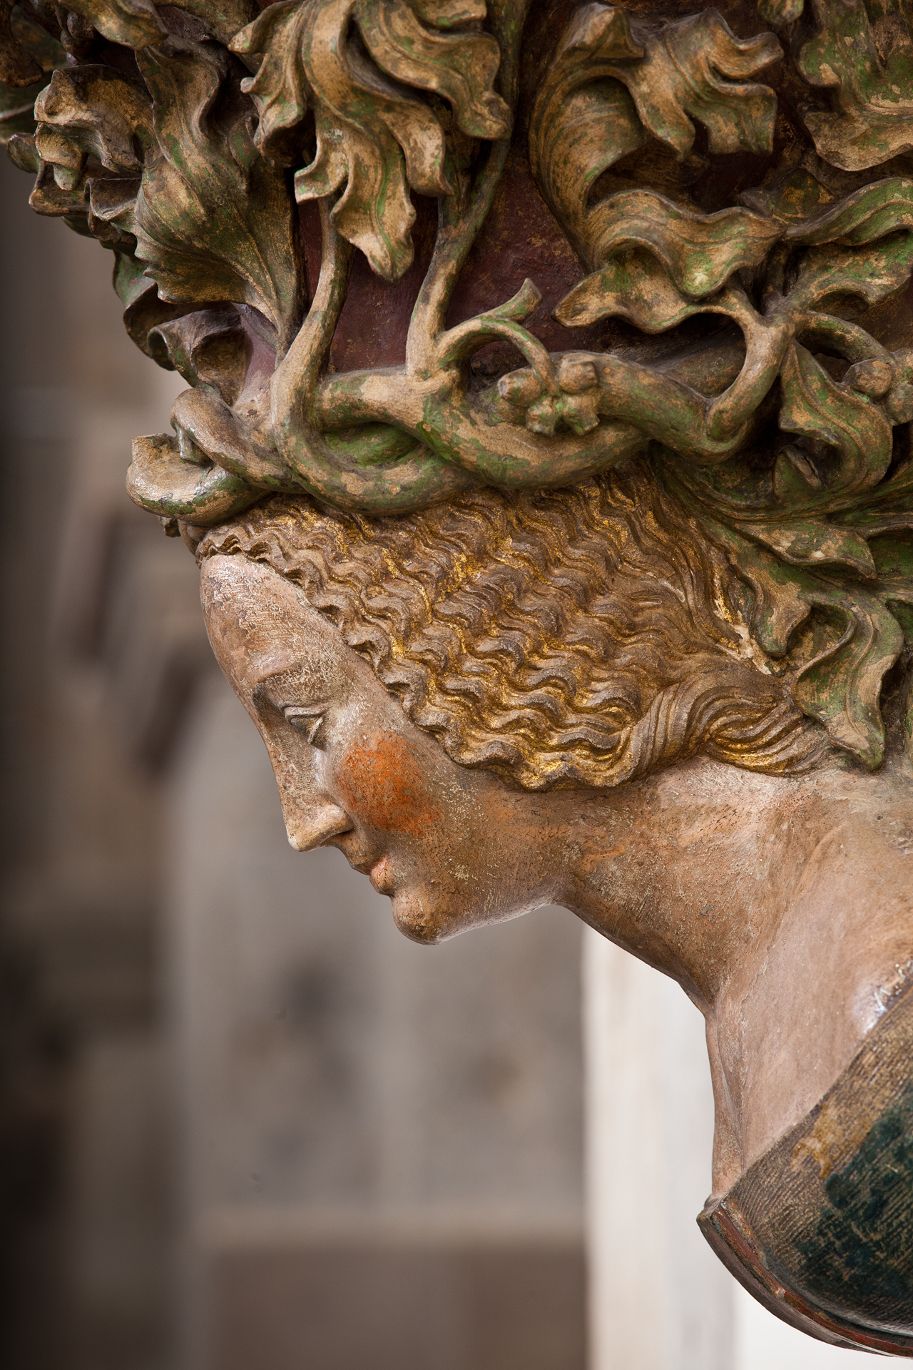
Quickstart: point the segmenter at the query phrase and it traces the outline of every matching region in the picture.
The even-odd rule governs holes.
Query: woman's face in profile
[[[354,868],[367,874],[377,890],[391,897],[396,925],[414,941],[433,943],[468,928],[514,916],[552,900],[556,894],[544,840],[544,801],[538,796],[510,790],[492,775],[455,764],[435,740],[415,727],[366,664],[308,604],[302,592],[275,571],[239,556],[215,556],[202,562],[202,600],[209,637],[221,667],[253,719],[267,747],[277,781],[289,840],[299,852],[321,845],[337,846]]]

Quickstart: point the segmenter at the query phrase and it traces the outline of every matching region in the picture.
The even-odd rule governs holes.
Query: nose
[[[288,840],[293,849],[299,852],[306,852],[327,843],[337,836],[351,830],[352,824],[344,810],[328,800],[316,801],[303,808],[300,803],[292,804],[283,800],[283,810]]]

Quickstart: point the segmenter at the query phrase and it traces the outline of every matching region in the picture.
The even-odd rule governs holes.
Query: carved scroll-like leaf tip
[[[506,136],[510,127],[510,110],[493,87],[500,63],[500,51],[496,39],[491,34],[442,32],[421,22],[406,0],[356,0],[355,14],[367,48],[381,69],[405,85],[439,94],[452,106],[459,128],[468,135],[490,140]]]
[[[913,229],[913,180],[903,177],[890,177],[861,188],[813,218],[791,226],[786,233],[787,239],[799,244],[814,245],[833,243],[850,246],[863,245],[902,229]]]
[[[634,36],[628,15],[623,9],[596,1],[581,7],[568,26],[559,44],[556,56],[555,75],[561,75],[561,68],[556,64],[566,67],[586,62],[590,67],[589,80],[600,75],[594,68],[598,62],[631,61],[645,57],[645,48]]]
[[[666,25],[657,41],[648,44],[649,58],[623,74],[645,128],[683,157],[693,147],[696,120],[706,128],[710,152],[727,154],[740,151],[771,152],[777,103],[773,89],[748,81],[783,56],[780,42],[770,32],[745,40],[736,38],[718,11],[710,9]]]
[[[255,139],[257,145],[265,155],[281,160],[286,152],[291,157],[295,154],[288,144],[288,136],[299,128],[310,108],[309,92],[301,57],[302,30],[309,17],[309,6],[299,0],[281,0],[261,13],[259,17],[235,35],[230,44],[231,50],[251,62],[256,74],[240,83],[242,90],[253,98],[258,114],[258,127]]]
[[[555,314],[566,325],[584,325],[616,313],[651,332],[671,327],[695,312],[691,305],[716,293],[736,271],[761,265],[783,228],[772,219],[737,207],[706,216],[679,206],[651,191],[628,191],[611,196],[591,213],[594,254],[604,264],[570,292]]]
[[[138,49],[160,42],[167,35],[167,30],[153,0],[67,0],[66,8],[83,17],[103,36],[113,42]]]

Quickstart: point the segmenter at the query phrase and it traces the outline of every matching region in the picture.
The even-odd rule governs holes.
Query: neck
[[[582,813],[579,808],[563,838],[572,870],[560,899],[599,932],[679,982],[705,1015],[711,1014],[735,967],[761,956],[778,929],[801,870],[835,817],[834,773],[795,778],[771,777],[704,760],[688,763],[592,800]]]
[[[715,1188],[721,1193],[784,1131],[808,1113],[839,1076],[902,984],[913,975],[913,938],[909,895],[913,862],[913,794],[909,777],[892,772],[867,777],[835,765],[801,778],[766,777],[709,761],[696,761],[583,803],[568,796],[551,856],[569,875],[557,897],[596,930],[679,982],[706,1017],[716,1104]]]

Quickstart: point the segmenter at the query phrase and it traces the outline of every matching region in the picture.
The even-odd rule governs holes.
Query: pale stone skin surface
[[[454,764],[432,738],[415,728],[369,669],[287,579],[238,555],[205,561],[201,588],[208,629],[217,658],[263,736],[276,774],[290,843],[299,850],[335,845],[392,900],[394,921],[406,935],[425,944],[550,903],[563,904],[604,935],[678,981],[705,1016],[716,1104],[714,1193],[721,1194],[794,1123],[806,1115],[843,1070],[913,968],[913,800],[905,762],[868,776],[833,763],[801,778],[765,776],[698,759],[606,792],[575,789],[536,794],[510,789],[495,777]]]

